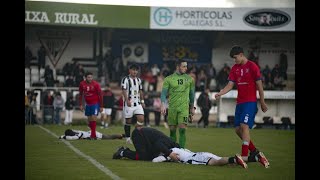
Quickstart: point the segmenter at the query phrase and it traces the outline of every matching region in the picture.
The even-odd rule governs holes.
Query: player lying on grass
[[[236,155],[231,157],[220,157],[215,155],[211,153],[205,152],[194,153],[186,149],[181,148],[179,144],[175,142],[169,137],[160,131],[156,129],[145,127],[136,127],[132,133],[132,140],[136,151],[133,151],[128,148],[121,147],[113,154],[113,159],[117,159],[126,158],[134,160],[140,160],[157,162],[161,162],[166,161],[170,159],[170,161],[186,163],[191,164],[216,165],[237,164],[241,165],[243,168],[247,168],[247,164],[243,161],[240,155]],[[158,155],[163,154],[160,156]]]
[[[91,135],[91,131],[87,131],[75,130],[67,129],[65,132],[65,134],[60,136],[59,139],[73,140],[84,139],[91,140],[90,135]],[[126,136],[123,134],[115,134],[109,135],[103,134],[97,131],[96,130],[96,135],[97,139],[102,139],[106,140],[115,139],[121,139]]]

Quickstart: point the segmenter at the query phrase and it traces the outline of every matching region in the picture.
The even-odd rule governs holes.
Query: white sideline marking
[[[106,167],[101,164],[97,161],[91,157],[85,154],[78,149],[74,147],[71,143],[63,139],[61,139],[65,144],[79,155],[83,157],[89,161],[95,166],[107,175],[111,177],[112,179],[116,180],[120,180],[121,178],[113,173]],[[40,125],[37,127],[39,127],[56,138],[59,138],[59,136],[58,136],[49,130],[45,128]]]

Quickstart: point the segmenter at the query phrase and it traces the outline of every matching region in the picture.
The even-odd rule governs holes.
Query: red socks
[[[248,152],[250,149],[251,152],[255,150],[256,148],[252,142],[251,139],[249,143],[245,141],[243,141],[242,148],[242,152],[241,156],[248,156]]]
[[[242,144],[242,151],[241,156],[248,156],[248,154],[249,146],[245,144]]]
[[[250,139],[249,148],[249,149],[251,152],[255,150],[256,148]]]
[[[96,138],[96,121],[90,121],[89,124],[90,130],[91,128],[91,133],[90,137],[92,138]]]

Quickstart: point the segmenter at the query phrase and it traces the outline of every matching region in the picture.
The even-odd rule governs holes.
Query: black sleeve
[[[166,157],[169,156],[172,151],[173,150],[171,150],[160,140],[158,140],[158,141],[154,143],[154,147],[159,151],[163,153]]]

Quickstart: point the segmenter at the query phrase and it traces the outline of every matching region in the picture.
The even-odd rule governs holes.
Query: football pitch
[[[94,141],[86,140],[64,141],[57,139],[68,128],[88,131],[88,127],[84,125],[72,126],[65,126],[45,125],[41,126],[33,125],[25,125],[25,179],[29,180],[60,179],[77,180],[88,179],[92,180],[109,179],[150,179],[154,180],[173,179],[229,179],[267,179],[269,180],[286,179],[290,180],[295,179],[295,130],[257,129],[251,130],[251,137],[257,148],[264,152],[270,163],[270,168],[266,169],[260,163],[248,163],[248,169],[244,169],[239,166],[216,166],[194,165],[166,162],[160,163],[156,163],[141,161],[135,161],[126,159],[116,160],[111,159],[113,154],[119,146],[126,146],[133,150],[133,145],[126,144],[124,140],[98,140]],[[233,128],[218,128],[212,127],[204,129],[202,128],[188,127],[186,134],[187,138],[186,148],[194,152],[206,151],[221,156],[232,156],[237,153],[241,153],[241,141],[236,135]],[[120,125],[101,130],[97,125],[97,131],[106,134],[122,134],[124,130]],[[169,130],[162,127],[157,128],[169,136]]]

